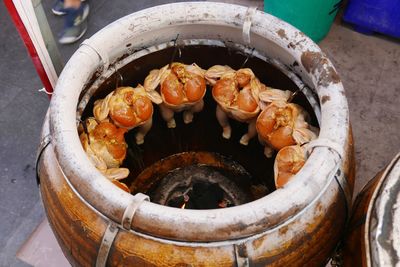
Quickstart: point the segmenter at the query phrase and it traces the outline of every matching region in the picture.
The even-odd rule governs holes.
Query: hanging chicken
[[[93,112],[95,119],[100,122],[110,120],[116,125],[122,128],[131,129],[138,127],[138,130],[135,137],[137,144],[143,144],[145,135],[148,133],[152,125],[153,108],[152,101],[157,104],[163,102],[159,96],[152,94],[147,94],[143,86],[139,85],[135,88],[129,87],[120,87],[113,91],[104,98],[95,102]]]
[[[90,160],[100,172],[101,172],[116,185],[125,191],[130,192],[129,188],[124,184],[118,181],[125,178],[129,175],[129,170],[126,168],[119,168],[125,158],[127,145],[124,138],[124,134],[126,133],[127,129],[117,127],[113,124],[109,122],[102,122],[98,123],[94,118],[90,117],[79,127],[80,136],[80,140],[84,149]]]
[[[158,87],[163,102],[159,105],[161,114],[163,118],[167,123],[168,128],[176,128],[176,123],[174,117],[174,113],[183,111],[183,119],[186,124],[191,123],[193,119],[193,114],[201,111],[204,105],[203,98],[206,92],[206,82],[204,77],[205,71],[195,64],[188,65],[176,62],[162,67],[164,68],[152,70],[146,78],[145,77],[144,86],[145,90],[150,94],[155,96],[158,94],[156,90]]]
[[[314,139],[316,140],[318,129],[305,122],[309,115],[303,109],[302,107],[296,104],[283,101],[274,101],[268,104],[260,114],[257,119],[256,126],[260,141],[265,145],[264,153],[267,157],[271,157],[274,150],[279,150],[285,147],[297,144],[301,145]]]
[[[305,146],[293,145],[291,146],[287,146],[281,149],[277,154],[274,165],[274,176],[276,188],[281,188],[302,168],[305,163],[306,159],[306,151]]]
[[[245,145],[257,134],[255,124],[257,115],[260,111],[259,102],[259,93],[266,90],[268,88],[257,79],[251,69],[248,68],[240,69],[236,71],[227,66],[216,65],[207,70],[205,76],[208,82],[213,86],[212,91],[213,97],[217,103],[216,116],[219,123],[223,129],[222,135],[225,139],[229,139],[231,136],[231,127],[229,123],[229,118],[232,118],[238,121],[248,123],[248,132],[240,138],[240,143]]]

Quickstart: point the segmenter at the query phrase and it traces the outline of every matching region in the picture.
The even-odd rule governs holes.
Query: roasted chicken
[[[205,71],[195,64],[188,65],[176,62],[159,69],[152,70],[146,78],[145,77],[144,86],[145,90],[150,94],[157,95],[157,90],[160,94],[163,101],[159,106],[162,117],[166,121],[169,128],[176,128],[176,123],[174,117],[174,113],[183,111],[183,119],[186,124],[191,123],[193,119],[193,114],[201,111],[204,105],[203,98],[206,92],[206,81],[204,77]]]
[[[156,96],[147,94],[143,86],[139,85],[135,88],[129,87],[120,87],[113,91],[104,98],[95,102],[93,112],[95,119],[100,122],[111,120],[116,125],[122,128],[131,129],[139,127],[135,137],[136,137],[136,143],[140,144],[144,143],[144,137],[150,129],[152,125],[153,106],[152,101],[159,104],[162,100]]]
[[[219,123],[223,129],[222,136],[228,140],[231,136],[231,127],[229,123],[229,118],[249,124],[247,133],[240,138],[240,144],[247,145],[250,139],[256,135],[255,121],[257,116],[260,111],[259,102],[259,93],[268,89],[267,87],[258,80],[251,69],[246,68],[244,69],[234,70],[228,66],[216,65],[207,70],[205,77],[209,83],[213,86],[212,91],[213,97],[217,103],[216,115]]]
[[[276,188],[281,188],[301,169],[304,164],[306,160],[306,153],[305,148],[298,145],[291,146],[287,146],[281,149],[277,154],[274,165],[274,175]]]
[[[316,138],[319,130],[307,123],[308,114],[299,105],[282,101],[274,101],[266,106],[266,107],[259,115],[256,122],[256,128],[259,136],[259,140],[266,146],[264,152],[267,157],[271,157],[274,150],[279,150],[287,146],[298,144],[300,145],[310,141]]]
[[[94,118],[90,117],[81,124],[79,128],[81,142],[84,150],[95,167],[115,184],[129,193],[129,188],[124,184],[118,181],[125,178],[129,175],[129,170],[126,168],[119,168],[126,156],[127,145],[124,138],[124,134],[126,133],[127,129],[117,127],[113,124],[109,122],[102,122],[98,123]]]

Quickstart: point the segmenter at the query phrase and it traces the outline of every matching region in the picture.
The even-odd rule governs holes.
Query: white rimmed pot
[[[354,178],[353,149],[347,102],[342,84],[331,62],[312,41],[290,25],[270,15],[241,6],[219,3],[190,2],[163,5],[143,10],[127,16],[109,25],[84,42],[67,63],[59,79],[43,129],[43,137],[50,136],[52,142],[44,151],[40,160],[40,177],[43,200],[50,223],[65,254],[73,265],[82,266],[96,265],[168,266],[188,264],[203,266],[262,266],[266,265],[289,266],[320,265],[324,263],[334,248],[343,230],[350,207]],[[98,86],[117,69],[144,55],[170,46],[178,31],[186,45],[199,43],[217,45],[229,42],[244,50],[249,46],[254,48],[258,57],[267,58],[299,83],[304,83],[318,95],[319,103],[309,98],[320,120],[321,130],[314,149],[303,168],[287,186],[253,202],[230,208],[215,210],[184,210],[163,206],[143,200],[142,196],[133,196],[112,185],[90,162],[81,146],[76,128],[76,118]],[[84,88],[89,88],[80,104],[79,98]]]
[[[357,197],[354,203],[354,210],[352,214],[344,241],[343,252],[343,256],[344,266],[369,266],[400,266],[400,212],[399,208],[400,202],[400,153],[395,156],[391,162],[372,179],[367,183]]]

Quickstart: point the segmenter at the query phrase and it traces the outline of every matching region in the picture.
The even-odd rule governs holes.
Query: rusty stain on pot
[[[250,226],[251,226],[251,225],[244,223],[246,222],[239,221],[235,224],[240,232],[241,229],[242,230],[244,230]],[[229,230],[228,233],[230,232]]]
[[[285,226],[279,229],[279,234],[284,235],[286,234],[289,229],[288,230],[288,226]]]
[[[286,46],[289,48],[295,49],[296,47],[296,45],[292,42],[291,42]]]
[[[335,84],[340,82],[340,79],[337,73],[332,66],[329,66],[327,58],[320,52],[308,51],[302,52],[301,59],[302,64],[308,73],[313,74],[317,74],[314,72],[319,72],[318,85],[326,87],[331,83]]]
[[[303,207],[298,205],[294,205],[285,212],[276,212],[273,217],[272,215],[270,218],[269,223],[273,225],[278,223],[284,217],[289,215],[293,215],[298,213]]]
[[[319,212],[321,212],[323,208],[322,205],[322,203],[318,203],[316,207],[316,210]]]
[[[204,13],[204,17],[207,18],[215,18],[215,16],[208,13]]]
[[[264,240],[262,239],[255,239],[252,241],[252,245],[255,250],[259,249],[261,245],[262,246],[264,242]]]
[[[299,237],[301,236],[294,236],[293,238],[286,240],[282,243],[281,243],[279,248],[273,249],[268,250],[263,253],[257,257],[252,258],[252,262],[251,266],[267,266],[271,265],[278,266],[285,266],[281,260],[285,260],[285,255],[290,255],[296,252],[296,248],[295,244],[299,244],[304,237],[305,236]],[[262,244],[267,245],[266,236],[259,238],[259,240]],[[293,254],[292,257],[296,257]],[[287,266],[287,262],[286,263]]]
[[[110,266],[234,266],[234,254],[232,246],[226,246],[213,249],[206,247],[192,247],[176,244],[168,244],[166,243],[160,246],[159,242],[131,234],[124,231],[116,239],[109,260]],[[132,251],[132,253],[126,253],[126,251]]]
[[[344,228],[342,224],[344,221],[344,217],[337,217],[338,212],[341,210],[342,206],[340,201],[335,201],[333,205],[329,206],[327,211],[320,215],[314,216],[316,220],[311,220],[307,225],[306,232],[302,235],[296,235],[284,241],[284,242],[279,249],[268,250],[254,259],[253,257],[252,266],[265,266],[269,265],[278,266],[317,266],[321,263],[316,259],[323,253],[330,253],[334,247],[335,243],[321,243],[321,240],[329,230],[336,240],[338,241]],[[265,236],[260,238],[263,244],[267,244],[267,236]],[[315,257],[304,257],[305,253],[311,253]],[[290,228],[293,227],[293,223],[284,227]],[[321,202],[316,205],[322,205]],[[342,196],[341,200],[345,200]],[[279,233],[281,237],[283,235]]]
[[[288,41],[288,38],[284,29],[279,29],[277,32],[278,35],[283,39],[287,39]]]
[[[320,52],[306,51],[304,52],[303,52],[301,56],[301,60],[302,64],[308,73],[314,73],[314,72],[320,63],[322,59],[322,55]]]
[[[294,68],[295,67],[299,66],[299,63],[296,61],[294,61],[291,66],[292,67]]]
[[[241,244],[239,244],[235,247],[237,247],[238,255],[244,258],[248,257],[247,249],[245,244],[243,243]]]
[[[302,32],[300,31],[296,31],[295,33],[295,37],[301,36],[302,37],[306,37],[306,35]]]
[[[331,83],[338,83],[341,81],[339,76],[332,66],[330,66],[326,68],[328,69],[323,69],[320,79],[320,84],[323,86],[328,86],[330,82]]]
[[[324,104],[328,101],[330,100],[330,96],[328,95],[324,95],[323,97],[322,95],[321,102],[323,104]]]

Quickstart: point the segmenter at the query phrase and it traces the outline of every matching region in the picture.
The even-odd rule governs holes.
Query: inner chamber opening
[[[276,153],[272,158],[265,158],[264,149],[255,136],[246,147],[238,143],[241,137],[247,130],[247,124],[231,120],[232,136],[228,141],[222,137],[222,129],[216,118],[216,104],[211,94],[211,89],[209,85],[204,100],[205,104],[203,110],[195,114],[192,124],[183,124],[182,113],[175,113],[176,128],[170,130],[160,115],[159,108],[154,104],[153,126],[146,136],[144,145],[137,145],[135,141],[136,128],[124,135],[128,145],[126,158],[121,166],[130,169],[129,177],[121,181],[129,186],[133,195],[139,192],[149,195],[152,202],[177,208],[200,209],[222,208],[240,205],[260,198],[275,190],[273,167]],[[227,65],[235,69],[241,68],[247,57],[243,53],[222,47],[201,45],[181,47],[173,61],[188,64],[195,63],[205,70],[214,65]],[[151,70],[160,68],[170,63],[174,48],[170,47],[147,55],[131,62],[118,71],[123,77],[123,83],[118,85],[136,87],[138,83],[143,84],[145,78]],[[249,57],[244,67],[251,69],[260,81],[269,87],[296,92],[298,88],[294,82],[274,66],[256,57]],[[103,98],[115,88],[118,74],[114,74],[99,87],[82,113],[82,119],[92,116],[93,105],[95,100]],[[318,126],[314,111],[304,95],[301,93],[296,95],[292,102],[301,105],[310,115],[312,125]]]

